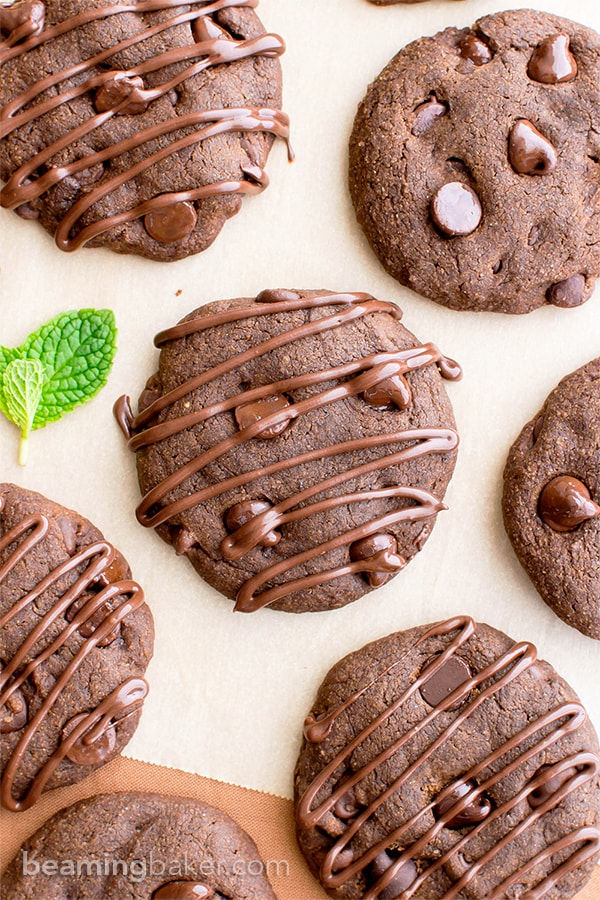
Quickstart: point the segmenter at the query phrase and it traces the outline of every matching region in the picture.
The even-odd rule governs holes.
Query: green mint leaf
[[[84,309],[62,313],[36,330],[17,348],[0,347],[0,410],[21,429],[24,440],[20,462],[24,454],[28,433],[58,419],[78,405],[94,397],[108,379],[116,350],[116,328],[114,315],[111,310]]]
[[[43,390],[44,370],[41,361],[34,359],[14,359],[6,366],[2,378],[4,401],[9,417],[21,430],[21,444],[19,458],[19,463],[25,466],[27,454],[27,440],[33,424]]]
[[[63,313],[44,325],[30,336],[17,350],[18,356],[38,360],[44,365],[45,377],[39,405],[33,424],[34,430],[59,419],[76,406],[93,397],[107,381],[112,365],[116,348],[116,329],[114,315],[111,310],[94,310],[89,309]]]

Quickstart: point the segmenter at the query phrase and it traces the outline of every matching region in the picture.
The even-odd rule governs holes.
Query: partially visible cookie
[[[576,895],[590,877],[600,852],[600,793],[598,739],[575,693],[547,662],[537,659],[535,647],[527,642],[517,643],[501,632],[464,616],[398,633],[369,644],[344,658],[327,674],[304,726],[304,740],[294,776],[298,843],[314,873],[333,898],[444,900],[507,900],[520,897],[565,900]]]
[[[514,10],[483,17],[469,29],[449,28],[435,36],[418,39],[401,50],[372,84],[358,111],[350,142],[350,189],[357,217],[369,241],[387,271],[403,284],[450,308],[524,314],[546,303],[564,307],[578,306],[589,297],[600,270],[600,35],[585,26],[535,10]]]
[[[443,378],[458,379],[461,368],[431,344],[422,344],[402,325],[399,307],[364,294],[266,289],[255,298],[220,301],[201,307],[155,339],[161,350],[158,373],[151,377],[133,416],[127,397],[117,403],[117,417],[137,457],[138,477],[144,497],[136,513],[141,524],[153,528],[213,586],[236,601],[236,609],[247,613],[268,605],[294,613],[341,607],[391,578],[421,549],[433,526],[454,466],[458,440]]]
[[[243,830],[223,812],[197,800],[146,793],[118,793],[102,795],[82,801],[59,812],[26,841],[3,878],[2,900],[71,900],[122,900],[126,897],[138,900],[276,900],[255,844]]]
[[[71,251],[85,244],[166,261],[179,259],[207,248],[228,218],[239,211],[243,195],[260,193],[269,183],[264,166],[275,135],[288,140],[288,119],[281,111],[281,72],[278,58],[285,48],[281,37],[267,33],[254,10],[258,0],[217,0],[184,5],[167,0],[135,4],[57,0],[20,0],[11,6],[0,6],[0,112],[0,177],[7,183],[0,193],[0,203],[28,219],[36,219],[53,235],[60,250]]]
[[[543,599],[565,622],[591,637],[600,639],[600,357],[563,379],[547,399],[541,410],[523,429],[510,450],[504,473],[503,511],[505,528],[519,559]]]
[[[149,686],[142,676],[153,653],[153,621],[141,588],[132,578],[127,561],[88,520],[34,492],[9,484],[0,484],[0,797],[2,806],[15,812],[29,808],[44,790],[75,783],[120,753],[135,731]]]

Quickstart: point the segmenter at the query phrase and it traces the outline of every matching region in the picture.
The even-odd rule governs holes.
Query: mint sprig
[[[116,328],[114,315],[111,310],[84,309],[62,313],[35,331],[17,348],[0,347],[0,409],[21,431],[20,463],[25,465],[29,433],[59,419],[66,413],[95,396],[108,379],[116,349]]]

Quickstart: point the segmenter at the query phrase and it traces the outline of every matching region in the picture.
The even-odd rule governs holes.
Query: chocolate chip
[[[30,37],[41,34],[44,26],[45,12],[44,3],[39,0],[25,0],[25,2],[17,2],[10,5],[0,5],[0,32],[8,36],[18,29],[22,32],[19,39],[21,42]]]
[[[540,518],[556,532],[567,532],[573,530],[585,521],[600,515],[600,506],[591,499],[589,490],[585,484],[572,476],[562,475],[551,480],[543,489],[540,495],[538,507]]]
[[[535,809],[547,801],[569,780],[579,773],[575,767],[569,767],[552,776],[548,777],[535,789],[528,795],[528,802],[531,808]],[[551,765],[544,765],[535,773],[532,780],[540,776],[543,772],[547,772],[553,768]]]
[[[128,563],[123,555],[118,550],[114,549],[114,556],[112,562],[100,574],[94,583],[103,587],[125,580],[129,579],[131,574]]]
[[[540,434],[543,427],[544,421],[544,415],[539,415],[536,419],[533,428],[533,442],[536,442]]]
[[[459,43],[458,48],[460,56],[472,62],[478,67],[486,64],[490,62],[493,55],[489,46],[483,40],[472,33],[468,33]]]
[[[556,151],[551,143],[529,120],[521,119],[516,122],[510,132],[508,144],[508,153],[510,162],[514,170],[519,174],[534,175],[542,175],[550,173],[556,167],[557,159]]]
[[[66,753],[66,757],[75,764],[85,766],[96,765],[108,759],[114,751],[116,744],[116,737],[115,728],[111,726],[102,732],[97,739],[89,743],[85,741],[86,732],[77,740],[73,744]],[[67,722],[62,731],[62,740],[66,739],[76,727],[88,717],[88,713],[83,713],[76,716]]]
[[[119,107],[125,100],[129,101],[119,109],[119,114],[138,114],[145,111],[149,101],[144,95],[144,82],[140,76],[130,76],[123,72],[115,72],[113,77],[105,82],[96,92],[94,99],[94,105],[98,114]]]
[[[20,730],[27,724],[28,718],[28,713],[27,704],[21,688],[17,687],[12,692],[2,707],[0,707],[0,734],[12,733]],[[3,690],[8,690],[10,686],[10,681]],[[0,673],[4,667],[0,664]]]
[[[418,106],[415,111],[415,120],[410,133],[416,136],[420,136],[426,132],[437,119],[445,115],[448,111],[446,105],[438,101],[436,95],[432,94],[428,100]]]
[[[299,299],[300,295],[293,291],[282,289],[268,289],[260,292],[256,298],[256,302],[263,303],[293,301]]]
[[[390,378],[376,384],[362,393],[363,399],[370,405],[379,410],[387,410],[391,409],[395,406],[399,409],[405,409],[411,404],[412,395],[409,386],[405,378],[399,375],[395,375]]]
[[[238,503],[231,507],[226,513],[224,519],[226,527],[231,534],[260,514],[272,508],[272,504],[266,501],[260,500],[246,500]],[[273,530],[267,533],[259,542],[262,546],[272,546],[278,543],[281,537],[277,531]]]
[[[530,59],[528,67],[528,74],[531,79],[540,83],[549,84],[556,84],[571,81],[576,77],[578,69],[576,60],[570,50],[570,40],[568,34],[559,33],[550,36],[543,40],[534,51]]]
[[[579,306],[584,302],[586,282],[585,276],[581,274],[575,274],[566,279],[554,284],[546,291],[546,300],[553,305],[563,308],[570,308]]]
[[[360,561],[369,560],[381,567],[381,570],[369,569],[363,572],[371,587],[377,587],[388,581],[392,574],[401,569],[407,564],[397,551],[397,541],[393,535],[381,533],[376,533],[351,544],[349,552],[352,561]]]
[[[190,533],[187,529],[182,526],[172,526],[170,529],[170,539],[177,555],[183,555],[185,554],[194,547],[198,545],[194,535]]]
[[[484,820],[491,813],[492,805],[488,798],[483,794],[479,794],[462,810],[446,822],[445,827],[452,828],[460,828],[470,825],[474,825]],[[472,780],[460,782],[447,796],[434,805],[434,813],[438,819],[446,814],[462,798],[477,786]]]
[[[147,214],[144,219],[144,225],[148,234],[156,240],[166,244],[179,242],[189,236],[194,229],[197,221],[197,215],[193,204],[186,201],[181,201],[153,211]]]
[[[472,674],[469,666],[461,657],[451,656],[446,661],[436,672],[427,679],[420,689],[421,696],[429,706],[436,707],[442,705],[450,694],[457,688],[471,678]],[[451,706],[447,707],[448,710],[454,710],[464,703],[466,698],[463,698],[454,702]],[[424,669],[432,663],[433,658],[426,663]]]
[[[283,394],[274,394],[264,398],[240,405],[235,409],[234,413],[238,426],[242,429],[254,424],[266,417],[290,406],[288,399]],[[275,438],[288,427],[290,420],[286,419],[263,429],[256,437],[262,439],[268,439]]]
[[[463,236],[471,234],[477,227],[481,221],[482,211],[480,200],[474,190],[462,182],[448,182],[438,189],[431,200],[430,208],[431,216],[434,222],[443,233],[449,236]]]
[[[416,866],[412,860],[407,860],[393,877],[389,884],[377,895],[380,900],[394,900],[413,883],[418,874]],[[391,854],[386,851],[382,851],[373,861],[369,869],[369,873],[371,884],[375,884],[386,871],[395,863],[395,859]]]
[[[214,891],[207,885],[199,882],[183,881],[173,881],[160,886],[152,895],[152,900],[208,900],[215,897]]]

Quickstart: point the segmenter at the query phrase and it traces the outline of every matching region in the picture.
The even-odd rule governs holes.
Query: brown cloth
[[[296,846],[292,801],[272,795],[232,785],[189,773],[120,756],[78,784],[48,792],[31,809],[21,813],[0,810],[0,867],[2,871],[16,854],[22,842],[58,810],[77,801],[100,793],[112,791],[149,791],[200,799],[225,811],[247,831],[256,843],[279,900],[326,900],[327,896],[310,874]],[[600,896],[600,866],[585,889],[577,896],[577,900],[597,900]]]

